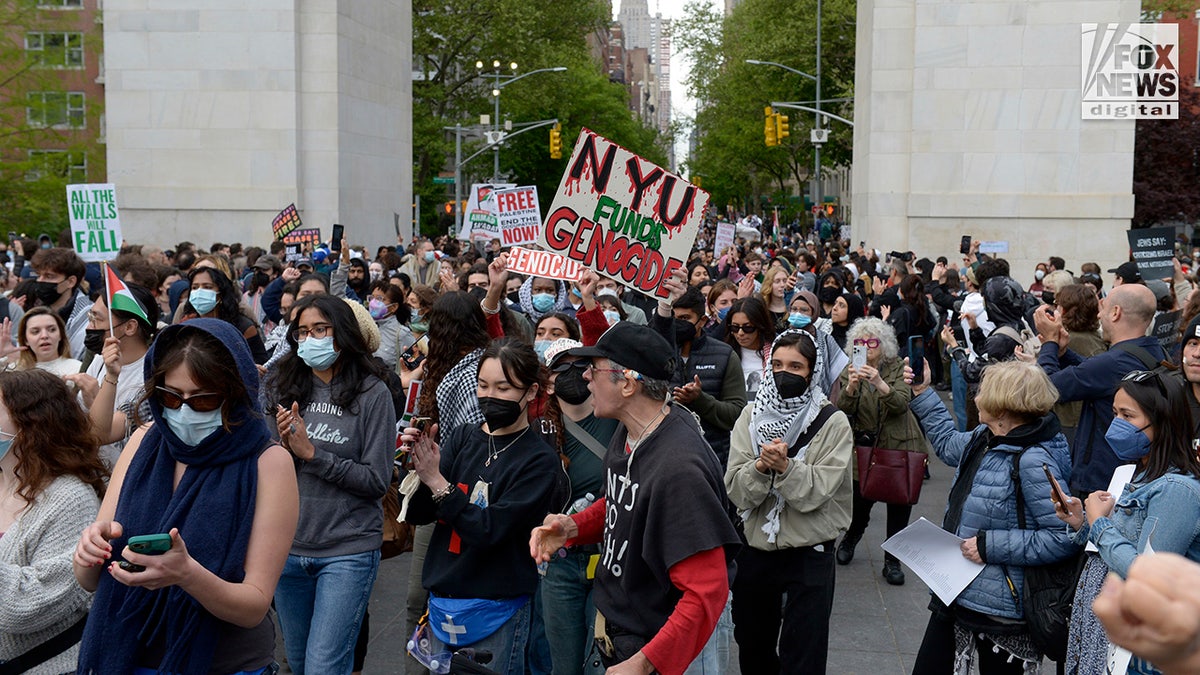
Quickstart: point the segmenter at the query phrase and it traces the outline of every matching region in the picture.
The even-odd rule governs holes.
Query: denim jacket
[[[1111,570],[1124,578],[1135,557],[1146,550],[1148,544],[1154,552],[1170,552],[1182,555],[1193,561],[1200,562],[1200,480],[1186,474],[1170,473],[1149,482],[1127,484],[1109,516],[1098,517],[1090,527],[1086,523],[1071,536],[1077,544],[1089,540],[1097,546],[1101,557]]]

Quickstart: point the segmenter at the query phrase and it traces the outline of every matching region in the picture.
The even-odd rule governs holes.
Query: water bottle
[[[589,492],[572,503],[567,511],[567,515],[572,515],[584,511],[594,503],[596,499],[594,495]]]

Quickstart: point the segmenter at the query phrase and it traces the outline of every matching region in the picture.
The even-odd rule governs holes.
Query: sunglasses
[[[853,344],[856,346],[866,346],[871,349],[878,348],[882,342],[877,338],[868,338],[866,339],[856,339]]]
[[[728,330],[732,333],[737,333],[739,332],[749,334],[753,334],[757,332],[758,328],[752,325],[746,325],[730,324]]]
[[[161,386],[156,388],[160,401],[164,407],[173,410],[178,409],[185,404],[195,412],[210,412],[219,408],[224,402],[223,395],[216,393],[210,393],[198,394],[187,397]]]
[[[1143,382],[1151,378],[1158,378],[1158,373],[1154,371],[1141,370],[1139,371],[1132,371],[1126,374],[1122,379],[1123,382],[1127,381],[1139,383]]]
[[[567,361],[561,362],[553,366],[550,370],[555,373],[563,373],[575,368],[581,370],[586,370],[590,365],[588,361],[582,359],[578,359],[573,361]]]

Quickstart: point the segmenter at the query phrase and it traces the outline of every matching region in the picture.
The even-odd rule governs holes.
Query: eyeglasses
[[[853,344],[856,346],[866,346],[871,349],[879,348],[881,341],[877,338],[868,338],[866,339],[856,339]]]
[[[587,370],[592,373],[603,372],[625,373],[627,371],[623,369],[609,368],[600,368],[590,364],[587,366]]]
[[[744,325],[734,324],[730,323],[728,330],[732,333],[737,333],[739,332],[747,334],[755,334],[759,329],[753,325]]]
[[[308,329],[304,328],[300,328],[293,332],[292,335],[296,342],[303,342],[310,336],[318,339],[322,339],[329,335],[332,331],[333,327],[327,324],[318,325]]]
[[[223,395],[216,393],[197,394],[186,398],[177,392],[160,386],[156,387],[160,401],[164,407],[173,410],[178,409],[184,404],[196,412],[210,412],[219,408],[224,402]]]

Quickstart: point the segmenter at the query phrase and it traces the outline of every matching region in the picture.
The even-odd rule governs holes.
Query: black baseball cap
[[[605,332],[593,346],[574,348],[567,353],[572,356],[590,358],[598,357],[607,358],[620,365],[633,370],[648,378],[659,380],[669,380],[673,377],[675,368],[674,350],[671,344],[661,335],[649,327],[622,321],[614,325]]]
[[[1136,283],[1141,281],[1141,277],[1135,262],[1125,262],[1107,272],[1115,274],[1121,278],[1124,283]]]

